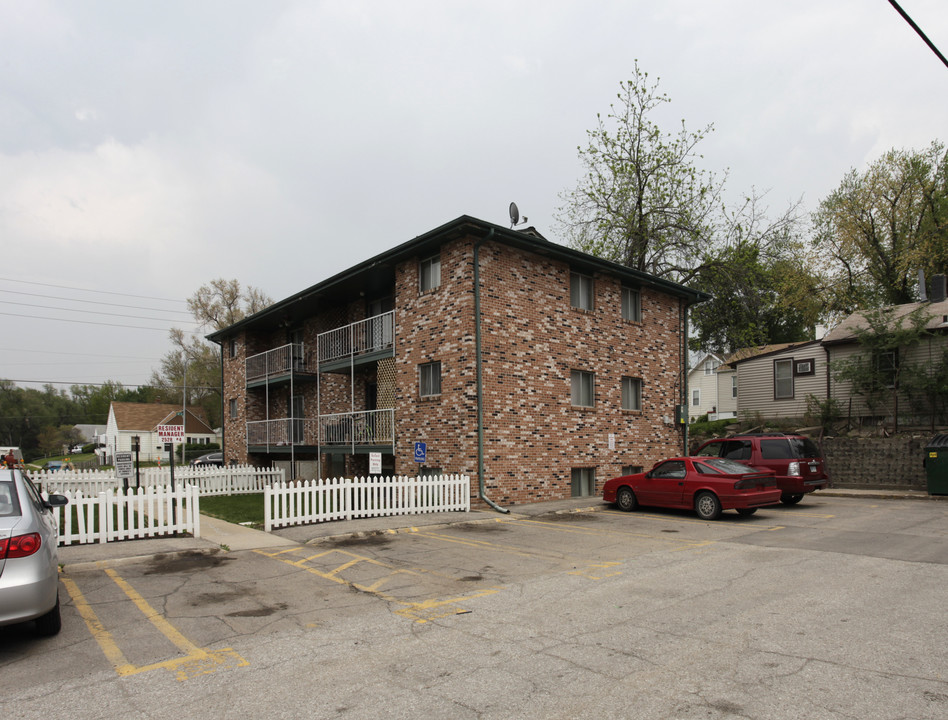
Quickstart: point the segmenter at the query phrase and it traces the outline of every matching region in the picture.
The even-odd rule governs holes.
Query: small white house
[[[158,438],[157,425],[182,425],[182,406],[169,404],[112,402],[105,434],[106,440],[107,462],[111,463],[116,452],[132,451],[132,437],[139,437],[139,459],[143,461],[164,459],[168,456]],[[185,425],[185,442],[192,444],[204,444],[218,442],[220,438],[208,424],[202,408],[190,405],[187,409],[187,421]]]
[[[705,353],[697,361],[689,372],[688,377],[688,388],[689,394],[688,413],[691,420],[708,413],[710,420],[719,410],[719,393],[717,371],[723,361],[719,356],[713,353]]]

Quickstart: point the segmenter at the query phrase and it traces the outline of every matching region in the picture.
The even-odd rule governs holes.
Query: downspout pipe
[[[508,515],[509,510],[498,505],[486,496],[484,472],[484,438],[483,405],[482,353],[480,296],[479,261],[479,250],[483,244],[490,241],[495,232],[492,227],[486,236],[476,241],[473,253],[474,270],[475,332],[476,374],[477,409],[477,429],[478,451],[477,463],[478,479],[478,497],[495,510]]]

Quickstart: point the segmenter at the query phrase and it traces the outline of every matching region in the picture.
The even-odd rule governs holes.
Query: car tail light
[[[788,476],[801,476],[800,467],[800,463],[797,461],[791,461],[788,466],[787,472]]]
[[[746,477],[734,484],[734,489],[751,489],[759,487],[776,487],[776,482],[774,477],[770,475],[760,475],[758,476],[754,476]]]
[[[0,540],[0,558],[6,559],[26,557],[35,553],[39,550],[42,544],[41,536],[37,533],[30,533],[25,535],[15,536],[8,539]]]

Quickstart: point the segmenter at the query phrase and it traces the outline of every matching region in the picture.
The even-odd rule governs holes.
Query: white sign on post
[[[115,466],[117,477],[124,479],[131,478],[133,471],[132,452],[115,452]]]
[[[157,430],[159,437],[160,443],[179,443],[184,441],[184,429],[183,425],[158,425]]]
[[[378,475],[382,473],[382,453],[378,452],[370,452],[369,465],[370,463],[369,474]]]

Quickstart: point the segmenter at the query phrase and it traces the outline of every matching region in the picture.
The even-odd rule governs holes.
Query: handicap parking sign
[[[417,463],[426,463],[426,443],[422,442],[414,442],[414,461]]]

